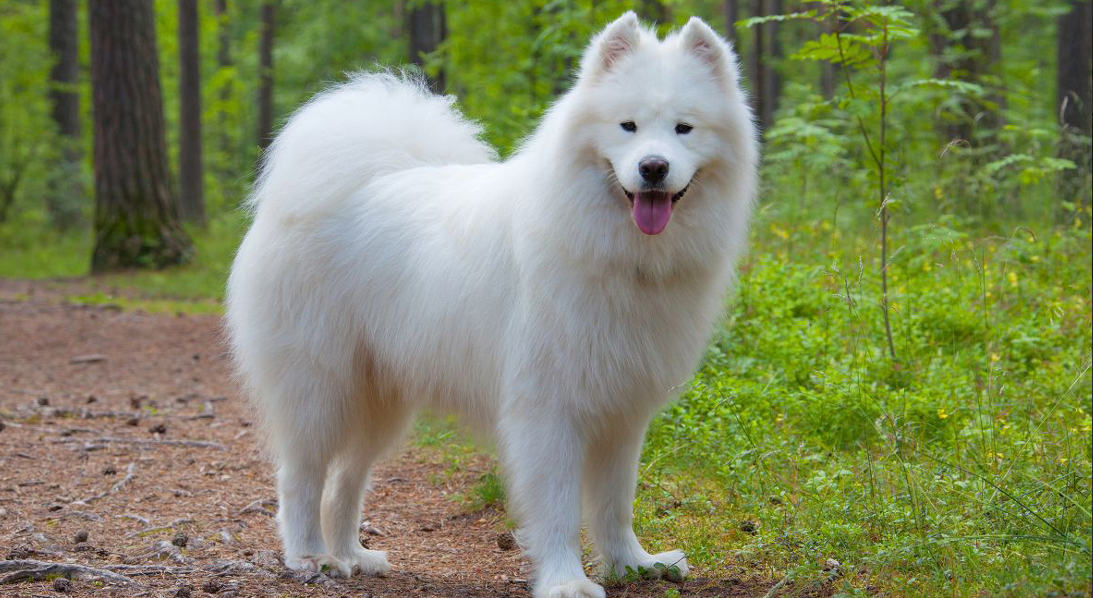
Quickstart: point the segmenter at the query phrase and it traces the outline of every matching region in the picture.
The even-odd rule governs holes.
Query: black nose
[[[649,183],[658,183],[664,180],[669,171],[669,162],[660,156],[650,156],[641,160],[639,164],[639,172],[644,180]]]

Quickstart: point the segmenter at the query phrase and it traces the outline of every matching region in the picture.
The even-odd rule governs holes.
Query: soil
[[[361,540],[368,548],[387,550],[394,570],[388,577],[339,579],[294,573],[282,565],[274,519],[276,496],[270,465],[263,457],[253,420],[232,379],[218,316],[152,314],[106,306],[83,306],[64,302],[83,282],[50,283],[0,280],[0,596],[179,596],[528,597],[529,565],[505,534],[505,514],[496,508],[472,512],[456,498],[493,466],[487,456],[475,457],[453,474],[441,450],[411,446],[378,468],[364,515]],[[768,578],[706,579],[698,576],[679,585],[660,581],[618,585],[607,590],[610,597],[646,598],[670,596],[703,597],[763,596],[773,583]],[[15,560],[74,563],[125,576],[131,581],[99,579],[54,569],[38,571],[39,580],[14,581]]]

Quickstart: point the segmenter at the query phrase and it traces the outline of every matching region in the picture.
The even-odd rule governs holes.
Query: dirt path
[[[453,475],[440,452],[412,447],[379,468],[364,517],[371,525],[360,536],[369,548],[388,550],[394,571],[388,578],[339,580],[294,574],[282,566],[272,513],[275,495],[270,469],[259,452],[251,417],[232,384],[217,317],[164,315],[65,304],[63,292],[40,284],[0,280],[0,457],[0,559],[82,564],[127,576],[132,582],[85,579],[28,581],[0,585],[2,596],[78,595],[155,596],[276,596],[317,595],[374,597],[435,596],[502,598],[528,596],[528,566],[517,550],[498,547],[505,515],[495,510],[471,513],[453,497],[491,468],[487,458],[477,458]],[[669,597],[676,588],[682,597],[761,596],[764,590],[739,580],[697,580],[679,586],[656,582],[610,588],[610,597]]]

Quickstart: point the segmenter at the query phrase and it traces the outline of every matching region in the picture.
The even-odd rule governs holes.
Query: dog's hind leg
[[[262,399],[270,420],[274,452],[278,462],[277,481],[279,504],[277,520],[283,543],[285,564],[292,569],[319,572],[325,567],[331,576],[349,576],[352,568],[332,556],[327,549],[321,530],[320,504],[328,466],[345,438],[344,387],[332,383],[333,377],[323,377],[302,368],[282,372],[277,385],[268,387]]]
[[[366,575],[384,576],[390,570],[385,551],[363,549],[359,539],[359,532],[363,502],[368,489],[371,465],[400,437],[409,420],[410,410],[396,401],[386,401],[381,404],[367,405],[356,429],[348,430],[350,436],[330,467],[330,474],[322,499],[322,527],[327,546],[333,556],[354,570]]]

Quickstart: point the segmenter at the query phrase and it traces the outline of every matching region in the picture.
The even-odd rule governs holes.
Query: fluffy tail
[[[380,175],[418,166],[481,163],[496,160],[496,153],[479,139],[481,128],[463,117],[453,105],[454,98],[435,95],[428,90],[421,77],[384,72],[357,74],[348,82],[322,92],[295,112],[267,150],[258,182],[247,203],[257,213],[272,211],[284,217],[303,216],[334,208],[354,191]]]

